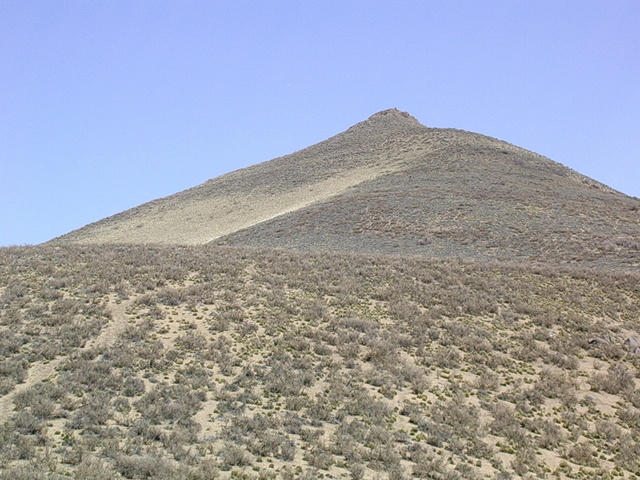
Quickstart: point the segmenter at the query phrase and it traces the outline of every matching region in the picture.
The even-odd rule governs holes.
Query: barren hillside
[[[161,199],[156,200],[89,225],[53,240],[57,243],[146,243],[169,244],[203,244],[225,235],[326,199],[362,182],[399,169],[401,163],[410,159],[411,153],[398,151],[398,146],[404,138],[408,145],[419,145],[416,139],[429,130],[407,114],[394,110],[382,112],[338,135],[301,151],[212,179],[198,186]]]
[[[216,178],[196,187],[131,209],[55,239],[54,243],[97,243],[216,244],[356,252],[419,255],[431,257],[466,257],[497,260],[520,260],[551,263],[581,263],[589,266],[634,269],[640,265],[640,200],[624,195],[547,158],[496,139],[460,130],[427,128],[407,114],[394,109],[380,112],[342,133],[304,150]]]

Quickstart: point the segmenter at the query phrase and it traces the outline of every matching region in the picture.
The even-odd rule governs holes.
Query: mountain
[[[378,253],[427,256],[566,263],[633,268],[640,267],[640,202],[540,155],[490,137],[459,130],[425,127],[409,114],[393,109],[380,112],[334,137],[297,152],[215,178],[193,188],[142,205],[84,227],[51,241],[55,244],[76,243],[207,244],[292,248],[305,251],[324,250],[374,254]]]
[[[458,130],[428,128],[406,113],[388,109],[325,141],[295,153],[213,179],[192,189],[136,207],[41,245],[0,248],[0,480],[212,480],[325,480],[638,479],[640,475],[640,296],[638,202],[539,155],[489,137]]]

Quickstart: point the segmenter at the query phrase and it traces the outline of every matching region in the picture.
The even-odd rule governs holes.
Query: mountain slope
[[[396,165],[393,171],[361,183],[335,196],[219,239],[217,244],[292,248],[304,250],[327,250],[374,254],[378,253],[443,257],[461,256],[482,259],[567,263],[636,268],[640,263],[640,201],[626,196],[541,156],[499,141],[467,132],[444,130],[427,134],[442,137],[438,149],[418,153],[409,161]]]
[[[458,130],[427,128],[408,114],[394,109],[380,112],[340,134],[301,151],[222,176],[188,190],[140,206],[57,238],[54,243],[130,243],[201,244],[210,242],[229,245],[451,257],[462,256],[484,259],[560,262],[631,268],[640,267],[640,200],[628,197],[540,155],[486,136]]]
[[[86,226],[56,239],[55,243],[148,243],[171,244],[202,244],[268,219],[325,199],[365,180],[376,177],[394,167],[395,161],[391,160],[398,137],[417,137],[428,130],[409,115],[395,110],[379,113],[343,133],[301,151],[212,179],[198,186],[167,197],[152,201]]]

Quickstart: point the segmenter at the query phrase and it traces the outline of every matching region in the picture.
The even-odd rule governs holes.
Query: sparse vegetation
[[[214,247],[11,247],[0,250],[0,346],[4,355],[0,367],[0,469],[4,478],[363,478],[593,478],[603,472],[630,479],[640,475],[637,446],[640,435],[639,357],[625,348],[625,339],[640,333],[640,277],[635,273],[447,260],[352,255],[286,253],[281,251]]]

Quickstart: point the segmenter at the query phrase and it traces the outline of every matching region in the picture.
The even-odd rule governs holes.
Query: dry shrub
[[[149,455],[118,455],[115,459],[115,468],[126,478],[130,478],[134,479],[141,478],[160,478],[165,475],[170,471],[170,467],[167,461],[161,457]]]
[[[606,374],[601,372],[597,372],[592,375],[590,383],[592,391],[598,392],[598,391],[602,390],[610,394],[618,394],[624,391],[630,390],[634,388],[634,375],[625,364],[617,363],[610,366]]]
[[[567,457],[573,462],[582,465],[592,467],[597,467],[599,464],[598,458],[594,455],[595,451],[593,447],[589,444],[585,443],[578,443],[573,446],[569,449],[567,453]]]

